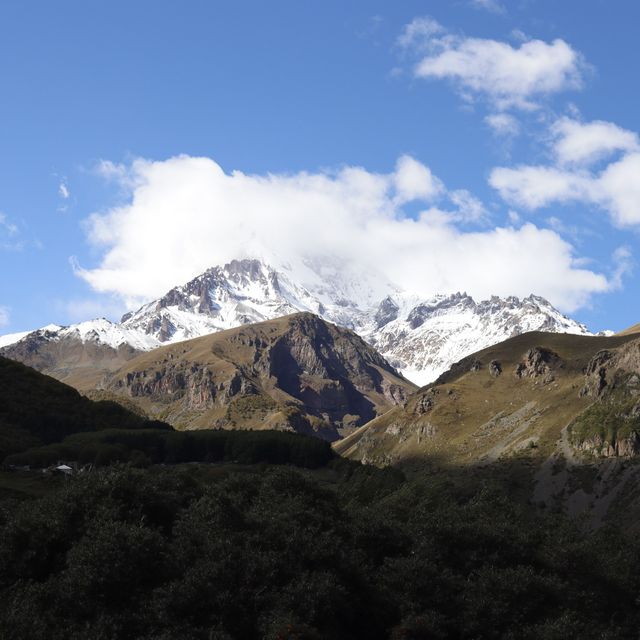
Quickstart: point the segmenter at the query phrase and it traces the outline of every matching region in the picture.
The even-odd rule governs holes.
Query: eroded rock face
[[[614,350],[601,350],[590,360],[584,371],[584,384],[579,393],[580,397],[593,398],[593,403],[575,422],[578,441],[573,443],[577,450],[596,457],[632,457],[640,454],[640,340],[633,340]]]
[[[619,457],[633,457],[640,453],[640,437],[637,432],[633,431],[629,436],[611,441],[604,439],[598,434],[576,445],[576,448],[580,451],[596,457],[608,458]]]
[[[475,359],[474,359],[471,364],[469,368],[469,371],[473,372],[477,372],[478,371],[482,368],[482,364],[479,360]]]
[[[188,410],[203,410],[225,405],[234,397],[240,395],[250,395],[258,393],[256,385],[236,371],[233,375],[225,380],[218,379],[212,371],[205,366],[192,365],[184,368],[179,363],[169,364],[153,371],[142,370],[129,373],[114,382],[115,389],[123,389],[132,397],[149,397],[169,403],[181,399]]]
[[[418,400],[415,407],[414,413],[418,415],[422,415],[430,411],[434,406],[434,401],[433,397],[429,395],[425,395]]]
[[[590,361],[585,370],[585,384],[580,391],[580,397],[586,396],[597,397],[601,396],[608,384],[607,377],[607,368],[613,363],[614,353],[608,350],[601,350]]]
[[[560,357],[554,352],[543,347],[534,347],[526,352],[523,356],[521,361],[516,366],[514,373],[517,378],[543,378],[543,382],[548,383],[554,380],[556,371],[562,367],[563,363]]]
[[[587,396],[597,398],[605,396],[617,390],[632,396],[640,394],[640,340],[635,340],[624,345],[615,351],[609,350],[601,350],[592,358],[585,369],[585,383],[580,392],[580,397]]]
[[[393,405],[404,405],[406,402],[410,394],[406,386],[395,384],[385,379],[382,382],[381,386],[384,397]]]

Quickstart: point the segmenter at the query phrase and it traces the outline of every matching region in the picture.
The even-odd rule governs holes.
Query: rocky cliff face
[[[602,349],[591,358],[584,371],[584,379],[579,392],[581,396],[590,399],[593,403],[571,426],[571,438],[574,445],[581,451],[595,458],[626,457],[636,456],[640,451],[640,338],[636,338],[615,349]]]
[[[256,324],[161,348],[133,359],[120,370],[106,377],[102,385],[106,390],[140,400],[146,408],[181,427],[214,426],[258,427],[272,426],[315,431],[330,440],[361,425],[392,406],[403,402],[414,389],[413,385],[399,376],[383,357],[353,332],[330,324],[311,314],[301,313],[277,320]]]

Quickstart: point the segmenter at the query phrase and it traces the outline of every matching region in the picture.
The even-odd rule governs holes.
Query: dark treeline
[[[285,467],[225,472],[198,466],[146,469],[110,468],[71,478],[62,488],[37,500],[5,501],[0,511],[0,637],[10,640],[141,639],[149,640],[268,639],[483,639],[542,640],[637,638],[640,621],[637,604],[640,582],[638,543],[606,530],[587,535],[560,516],[544,516],[511,501],[492,482],[458,484],[441,475],[418,481],[405,481],[401,474],[334,460],[322,471],[302,472]]]
[[[170,426],[160,422],[147,420],[129,411],[115,402],[107,401],[94,402],[82,396],[75,389],[22,364],[0,356],[0,461],[10,454],[31,447],[59,441],[72,433],[95,431],[109,428],[134,429],[150,428],[171,430]]]
[[[288,432],[268,431],[208,430],[181,432],[157,429],[119,430],[112,429],[95,432],[77,433],[58,443],[32,448],[20,453],[8,456],[5,460],[5,465],[21,466],[26,465],[36,468],[42,468],[62,462],[73,462],[103,466],[119,462],[130,462],[137,466],[147,466],[151,464],[173,464],[187,462],[231,462],[245,464],[269,463],[274,464],[290,464],[301,467],[316,468],[327,464],[334,456],[328,442]]]

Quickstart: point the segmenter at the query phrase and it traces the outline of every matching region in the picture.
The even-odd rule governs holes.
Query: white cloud
[[[574,119],[565,117],[558,120],[552,127],[552,134],[554,138],[554,152],[559,164],[589,164],[598,160],[603,159],[617,151],[629,152],[640,149],[638,137],[636,133],[622,128],[610,122],[602,121],[596,121],[584,123]]]
[[[635,265],[631,250],[626,246],[621,246],[614,251],[613,258],[613,262],[615,266],[614,272],[612,278],[612,282],[616,288],[620,288],[622,285],[623,278],[631,273]]]
[[[591,189],[591,180],[589,176],[559,169],[555,167],[523,165],[514,168],[502,167],[493,169],[489,178],[490,185],[497,190],[505,201],[531,210],[547,206],[553,202],[567,202],[573,200],[580,200]]]
[[[598,203],[608,210],[616,223],[621,226],[640,225],[640,153],[633,153],[608,166],[596,181]]]
[[[451,201],[456,207],[456,211],[451,214],[451,219],[463,222],[480,222],[488,219],[488,213],[482,202],[467,190],[461,189],[450,192],[449,197]]]
[[[406,26],[398,41],[401,46],[413,49],[421,55],[414,69],[414,76],[425,79],[447,79],[453,81],[467,99],[474,95],[484,96],[501,110],[512,107],[530,109],[536,106],[535,101],[546,95],[581,87],[585,65],[580,54],[561,38],[549,43],[535,39],[523,42],[518,46],[495,40],[460,36],[447,31],[431,18],[415,18]]]
[[[10,320],[10,311],[8,307],[4,306],[0,306],[0,327],[6,326],[9,324]]]
[[[470,0],[470,4],[473,8],[485,10],[493,13],[500,14],[505,13],[505,7],[497,0]]]
[[[464,290],[476,296],[540,293],[568,312],[586,303],[592,294],[609,290],[613,284],[602,274],[583,268],[569,244],[556,233],[527,224],[519,228],[508,227],[469,232],[456,226],[463,214],[476,218],[485,209],[466,191],[447,192],[426,167],[407,157],[401,158],[392,174],[377,174],[352,166],[334,172],[250,175],[237,171],[226,173],[212,159],[181,156],[158,162],[137,160],[125,170],[124,183],[132,186],[128,203],[101,214],[93,214],[86,222],[87,237],[103,252],[98,267],[76,270],[96,291],[117,294],[131,306],[161,294],[213,266],[237,257],[257,256],[292,263],[299,259],[333,256],[357,270],[375,272],[423,295]],[[426,205],[425,212],[413,219],[399,205],[414,196]],[[434,206],[437,196],[453,204],[450,211]]]
[[[396,192],[396,203],[401,204],[417,200],[432,200],[443,193],[444,187],[440,180],[433,175],[430,169],[410,156],[406,155],[400,157],[396,165],[396,170],[393,176],[393,182]]]
[[[18,235],[19,231],[17,225],[11,222],[8,218],[4,213],[0,212],[0,229],[2,229],[7,236],[12,237]]]
[[[398,39],[398,44],[404,48],[415,48],[420,49],[424,47],[429,48],[429,38],[436,35],[441,35],[445,33],[445,28],[435,20],[427,16],[416,18],[410,23],[404,27],[403,31]]]
[[[640,156],[637,134],[623,129],[612,123],[599,121],[585,124],[565,118],[552,125],[551,151],[558,162],[551,165],[523,165],[516,167],[499,167],[492,170],[489,181],[505,201],[533,210],[545,207],[555,203],[578,202],[605,209],[616,226],[625,227],[640,225]],[[611,162],[599,171],[590,170],[589,165],[597,159],[602,159],[616,151],[626,152],[617,160]]]
[[[67,185],[63,180],[59,185],[58,192],[60,197],[65,200],[69,198],[70,196],[70,192]]]
[[[518,120],[513,116],[507,113],[493,113],[495,114],[490,114],[484,118],[485,121],[496,135],[507,137],[514,137],[518,135],[520,131],[520,126]]]

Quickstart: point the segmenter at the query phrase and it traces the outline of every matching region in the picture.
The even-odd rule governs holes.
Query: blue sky
[[[637,134],[640,130],[640,83],[638,79],[640,4],[591,0],[455,0],[423,2],[333,1],[232,2],[20,2],[8,0],[0,6],[0,333],[30,329],[52,322],[64,324],[100,315],[112,317],[237,252],[249,251],[257,237],[282,253],[300,248],[353,256],[428,294],[437,290],[467,290],[474,295],[540,293],[594,330],[621,329],[640,320],[637,259],[640,210]]]

